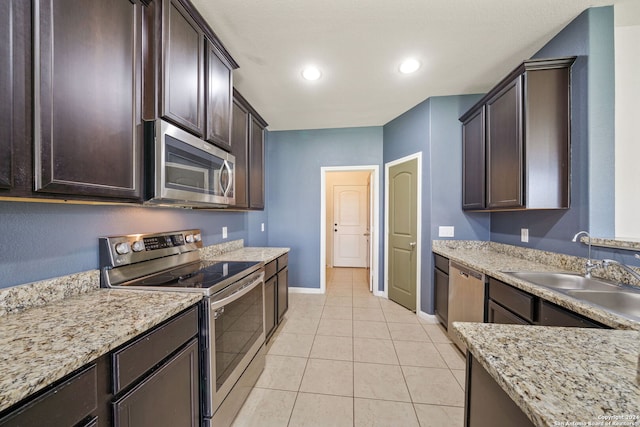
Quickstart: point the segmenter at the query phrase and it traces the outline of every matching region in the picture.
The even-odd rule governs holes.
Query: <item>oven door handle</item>
[[[245,295],[254,289],[255,287],[264,283],[263,279],[264,277],[263,272],[257,279],[247,284],[240,287],[236,290],[230,295],[222,299],[216,301],[212,301],[210,308],[212,310],[219,308],[227,304],[236,300]]]

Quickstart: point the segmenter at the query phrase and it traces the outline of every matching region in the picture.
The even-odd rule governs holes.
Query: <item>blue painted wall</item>
[[[421,288],[421,310],[428,313],[433,313],[433,256],[431,250],[431,241],[438,238],[438,226],[455,226],[455,239],[490,240],[490,215],[486,213],[464,213],[461,209],[462,172],[461,167],[461,125],[457,118],[479,99],[481,95],[433,97],[419,104],[384,126],[384,164],[418,152],[422,152],[422,237],[420,242],[422,250],[420,290]]]
[[[587,9],[566,27],[533,57],[579,56],[572,68],[571,189],[571,206],[569,210],[492,213],[491,222],[491,240],[493,241],[582,256],[586,256],[585,246],[569,241],[578,230],[591,230],[594,236],[609,237],[614,233],[614,74],[613,7]],[[529,228],[529,244],[520,242],[520,228]]]
[[[247,239],[247,212],[196,211],[181,209],[123,206],[80,205],[64,204],[8,202],[0,202],[0,288],[41,280],[98,268],[98,237],[143,232],[169,231],[190,228],[202,229],[204,245],[209,245],[222,242],[222,226],[228,227],[228,236],[226,240]]]
[[[268,132],[266,142],[267,213],[268,217],[267,231],[269,246],[282,246],[292,248],[289,257],[289,285],[295,287],[320,288],[320,261],[321,167],[365,165],[379,165],[382,169],[382,127],[364,127],[358,128]],[[382,248],[379,265],[382,265]],[[383,219],[382,208],[379,217]]]

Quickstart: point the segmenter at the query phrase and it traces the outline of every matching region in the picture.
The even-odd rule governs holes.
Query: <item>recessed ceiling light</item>
[[[312,81],[317,80],[321,77],[321,73],[319,69],[317,67],[313,66],[308,66],[304,68],[302,72],[302,76],[307,80],[308,80]]]
[[[401,64],[399,68],[399,71],[404,74],[407,74],[412,73],[416,71],[420,68],[420,64],[421,65],[419,61],[413,58],[409,58],[404,60]]]

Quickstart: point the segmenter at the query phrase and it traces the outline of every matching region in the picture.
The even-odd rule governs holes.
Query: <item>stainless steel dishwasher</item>
[[[452,262],[450,267],[449,282],[448,333],[452,341],[459,347],[462,352],[466,352],[466,347],[457,336],[453,328],[452,323],[457,321],[472,322],[484,322],[485,292],[485,276],[482,274]]]

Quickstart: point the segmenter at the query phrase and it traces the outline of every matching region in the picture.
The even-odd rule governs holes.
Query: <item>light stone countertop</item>
[[[257,261],[267,263],[275,259],[284,254],[289,252],[290,248],[264,247],[246,247],[216,255],[206,258],[210,260],[229,261]]]
[[[640,351],[640,332],[636,331],[470,323],[454,322],[454,329],[472,354],[536,426],[599,425],[640,425],[640,388],[638,377],[638,367]]]
[[[194,293],[94,289],[82,294],[0,317],[0,411],[5,409],[79,368],[103,355],[201,300],[202,295]]]
[[[80,273],[23,285],[0,289],[0,411],[5,409],[150,329],[201,300],[203,295],[196,293],[99,289],[99,270],[92,270]],[[235,261],[261,261],[266,263],[288,252],[289,248],[266,248],[244,247],[243,239],[205,247],[201,249],[201,259]]]
[[[620,329],[631,329],[640,330],[640,322],[630,319],[548,288],[540,286],[504,273],[504,271],[541,271],[582,273],[585,259],[567,255],[508,245],[499,244],[494,242],[443,240],[433,240],[432,251],[441,255],[459,264],[480,272],[587,317],[610,327]],[[606,272],[614,276],[604,278],[625,283],[635,284],[632,277],[620,270],[610,269]]]

